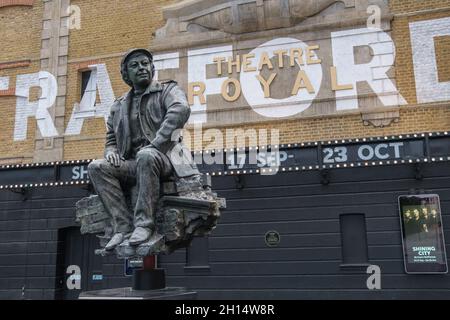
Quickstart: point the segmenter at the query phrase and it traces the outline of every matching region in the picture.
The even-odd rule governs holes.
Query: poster
[[[440,206],[439,196],[434,194],[420,195],[399,196],[400,217],[402,229],[403,246],[405,269],[407,273],[447,273],[448,271],[445,244]]]

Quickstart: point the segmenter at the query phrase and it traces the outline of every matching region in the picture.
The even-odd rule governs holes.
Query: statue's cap
[[[149,61],[153,61],[153,56],[151,52],[145,49],[141,48],[136,48],[138,49],[132,49],[130,50],[123,56],[121,64],[123,66],[129,58],[133,55],[137,53],[141,53],[146,55],[151,60]]]

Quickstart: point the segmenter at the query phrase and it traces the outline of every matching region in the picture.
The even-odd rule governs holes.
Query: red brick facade
[[[33,5],[35,1],[33,0],[0,0],[0,8],[10,6],[33,6]]]

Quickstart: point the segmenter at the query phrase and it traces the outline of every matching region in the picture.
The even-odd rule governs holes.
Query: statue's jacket
[[[169,160],[174,168],[176,175],[181,178],[191,176],[199,173],[188,148],[182,142],[181,135],[181,130],[190,117],[190,110],[185,93],[177,84],[174,80],[162,83],[154,80],[148,87],[141,98],[139,117],[139,122],[141,127],[141,131],[149,143],[168,156]],[[107,121],[107,130],[105,148],[105,154],[111,151],[115,151],[124,159],[129,159],[131,152],[131,137],[129,123],[129,111],[131,107],[132,95],[131,89],[127,94],[119,98],[113,103],[109,117]]]

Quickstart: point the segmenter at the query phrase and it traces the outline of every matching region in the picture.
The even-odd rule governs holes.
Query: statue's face
[[[133,87],[147,87],[150,83],[152,78],[151,63],[148,57],[144,54],[138,54],[129,58],[127,62],[127,66],[128,76],[129,80],[133,83]]]
[[[411,213],[409,210],[405,212],[405,217],[408,219],[412,218],[411,217]]]

